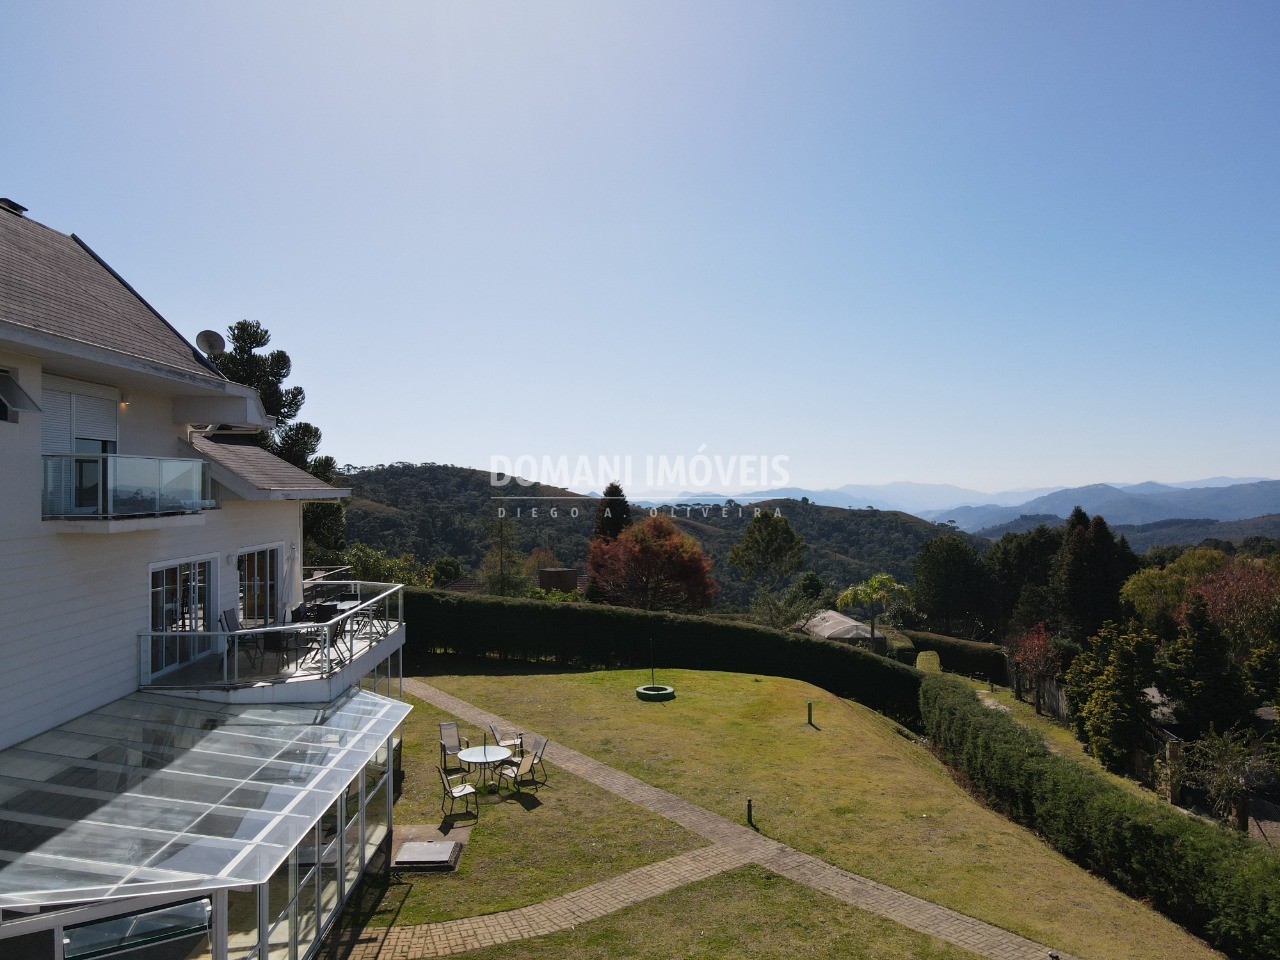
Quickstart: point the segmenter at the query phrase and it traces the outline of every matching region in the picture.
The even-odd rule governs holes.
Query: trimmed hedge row
[[[1042,739],[1001,712],[980,706],[973,691],[961,682],[944,676],[925,676],[921,686],[921,716],[924,728],[944,762],[958,770],[993,808],[1030,827],[1077,864],[1100,875],[1131,896],[1149,901],[1152,906],[1238,960],[1273,960],[1280,955],[1280,857],[1224,829],[1144,801],[1074,763],[1049,753]]]
[[[1008,681],[1008,669],[1003,646],[998,644],[966,640],[922,631],[904,630],[903,634],[911,640],[917,650],[930,650],[938,653],[945,671],[960,674],[981,680],[1004,684]]]
[[[651,647],[653,661],[658,667],[718,670],[781,676],[812,683],[837,695],[852,699],[918,730],[920,674],[916,670],[846,644],[730,621],[595,605],[508,599],[410,588],[405,591],[406,653],[442,652],[588,667],[648,667]]]

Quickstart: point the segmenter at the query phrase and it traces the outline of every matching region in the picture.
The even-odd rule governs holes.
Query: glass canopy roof
[[[412,710],[407,704],[354,688],[326,706],[223,704],[138,692],[0,752],[0,908],[33,907],[158,893],[198,891],[265,882]]]

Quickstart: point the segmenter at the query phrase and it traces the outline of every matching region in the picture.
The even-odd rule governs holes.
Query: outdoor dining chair
[[[543,756],[549,741],[546,737],[536,734],[531,734],[526,748],[532,757],[532,768],[541,769],[542,777],[539,783],[545,783],[547,779],[546,769],[543,763]]]
[[[259,635],[242,633],[243,629],[237,610],[233,607],[223,611],[219,617],[219,622],[223,631],[236,636],[228,638],[228,654],[233,656],[243,649],[249,661],[251,667],[256,668],[263,653]]]
[[[505,736],[501,733],[496,725],[491,723],[488,728],[493,737],[494,742],[497,746],[514,749],[518,747],[522,753],[523,747],[523,735],[519,733],[515,733]]]
[[[455,803],[461,799],[464,804],[464,813],[468,812],[473,797],[475,802],[475,816],[478,821],[479,811],[479,798],[474,786],[463,779],[463,774],[448,775],[442,767],[437,768],[441,779],[443,790],[441,809],[445,813],[445,804],[449,804],[446,816],[452,816]],[[461,781],[456,784],[451,781],[456,780]]]
[[[291,654],[297,658],[297,642],[298,636],[297,632],[268,631],[261,634],[261,657],[264,662],[267,655],[271,655],[275,657],[276,670],[279,671],[282,665],[288,667]]]
[[[521,792],[521,782],[532,784],[536,789],[540,784],[533,772],[534,756],[531,752],[527,752],[517,760],[510,760],[497,767],[497,776],[500,784],[503,779],[511,781],[517,792]]]
[[[470,747],[469,738],[459,736],[457,721],[439,722],[439,729],[441,761],[440,766],[443,771],[448,769],[448,758],[451,756],[456,758],[463,746]],[[457,769],[465,769],[460,759],[457,763]]]

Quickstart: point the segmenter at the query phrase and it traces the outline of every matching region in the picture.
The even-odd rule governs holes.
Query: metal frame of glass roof
[[[407,704],[356,688],[324,706],[223,704],[143,692],[132,694],[0,752],[0,908],[28,908],[165,893],[197,892],[265,882],[411,712]]]

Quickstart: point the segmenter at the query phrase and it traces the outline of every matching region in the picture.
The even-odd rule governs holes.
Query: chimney
[[[8,198],[0,198],[0,208],[17,216],[21,216],[29,209]]]

